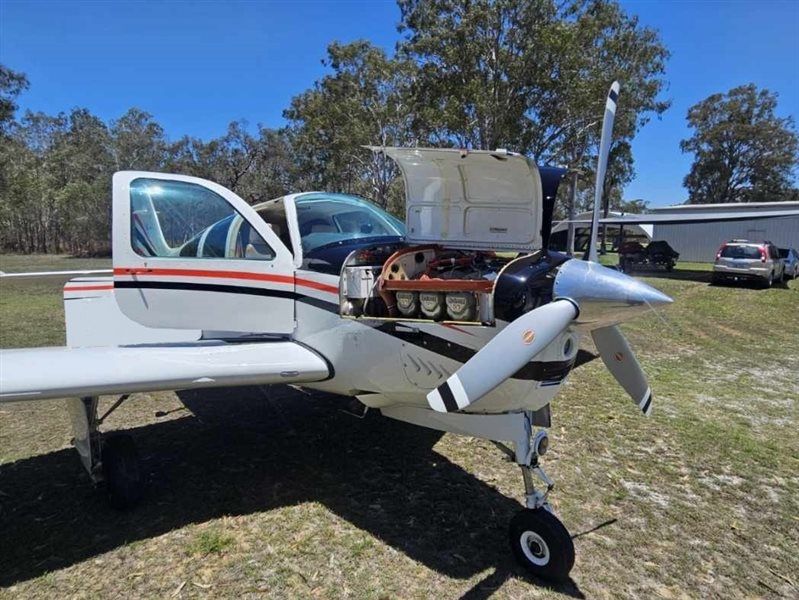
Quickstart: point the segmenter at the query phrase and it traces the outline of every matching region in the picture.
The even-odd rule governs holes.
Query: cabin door
[[[115,298],[122,312],[131,319],[147,327],[197,329],[230,332],[288,334],[294,331],[294,267],[291,253],[270,228],[243,199],[225,188],[209,181],[187,176],[132,171],[116,173],[113,178],[113,257]]]

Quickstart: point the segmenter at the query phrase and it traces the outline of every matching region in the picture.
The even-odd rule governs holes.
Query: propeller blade
[[[510,323],[476,354],[442,384],[427,395],[428,404],[437,412],[451,412],[463,409],[481,398],[509,378],[551,343],[577,317],[578,309],[571,300],[556,300],[526,313]]]
[[[616,110],[618,96],[620,87],[618,82],[614,81],[607,96],[602,128],[597,164],[593,213],[588,250],[586,257],[588,261],[597,262],[596,242],[598,234],[598,223],[602,201],[603,188],[611,142],[611,137]]]
[[[642,411],[645,416],[650,416],[652,408],[652,394],[645,375],[635,355],[624,336],[616,325],[593,330],[592,335],[594,342],[605,365],[634,402]]]

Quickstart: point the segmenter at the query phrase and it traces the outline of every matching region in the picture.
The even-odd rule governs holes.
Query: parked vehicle
[[[795,279],[799,274],[799,252],[793,248],[779,248],[780,255],[784,262],[784,273],[786,278]]]
[[[619,270],[628,272],[636,268],[657,268],[662,267],[668,271],[672,271],[679,257],[679,253],[674,250],[666,241],[652,241],[645,247],[634,241],[623,243],[619,250]]]
[[[784,262],[777,247],[769,241],[756,242],[748,240],[740,240],[736,239],[723,244],[717,253],[713,268],[712,283],[720,283],[726,281],[755,281],[769,287],[775,282],[782,282],[784,278]]]

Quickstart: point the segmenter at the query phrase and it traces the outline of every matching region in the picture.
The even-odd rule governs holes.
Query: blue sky
[[[310,87],[325,71],[320,62],[330,41],[365,38],[391,51],[399,35],[395,28],[400,15],[394,1],[334,2],[330,1],[256,2],[67,2],[0,0],[0,61],[28,75],[32,85],[19,102],[24,109],[57,113],[79,105],[106,119],[117,117],[133,105],[152,113],[173,139],[185,134],[206,138],[222,134],[230,121],[239,118],[273,127],[283,125],[282,112],[292,97]],[[765,1],[664,1],[628,0],[622,4],[645,24],[658,30],[672,53],[667,72],[669,87],[665,95],[674,103],[661,120],[653,120],[639,134],[633,144],[637,176],[625,191],[625,198],[647,198],[655,207],[684,201],[687,195],[681,184],[692,158],[679,152],[679,140],[690,134],[684,122],[688,107],[712,93],[750,82],[780,93],[779,115],[799,117],[799,0]]]

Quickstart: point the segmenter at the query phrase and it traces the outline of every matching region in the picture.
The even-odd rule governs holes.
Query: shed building
[[[584,251],[587,246],[591,228],[590,223],[593,216],[592,210],[576,214],[574,220],[580,222],[575,224],[575,251]],[[564,220],[553,223],[549,247],[554,250],[565,251],[567,246],[568,221]],[[646,244],[652,240],[653,225],[645,223],[625,225],[625,239],[634,239]],[[615,246],[619,239],[620,227],[614,223],[606,226],[606,238],[610,246]],[[608,217],[623,217],[623,213],[609,210]]]
[[[797,211],[796,215],[746,220],[718,221],[662,224],[655,222],[652,239],[666,241],[679,253],[681,261],[700,262],[713,262],[717,251],[723,243],[732,239],[746,239],[754,241],[768,240],[780,247],[788,247],[799,248],[799,202],[761,202],[763,203],[679,205],[650,209],[650,215],[700,215],[710,217],[738,212],[742,213],[784,211]]]

